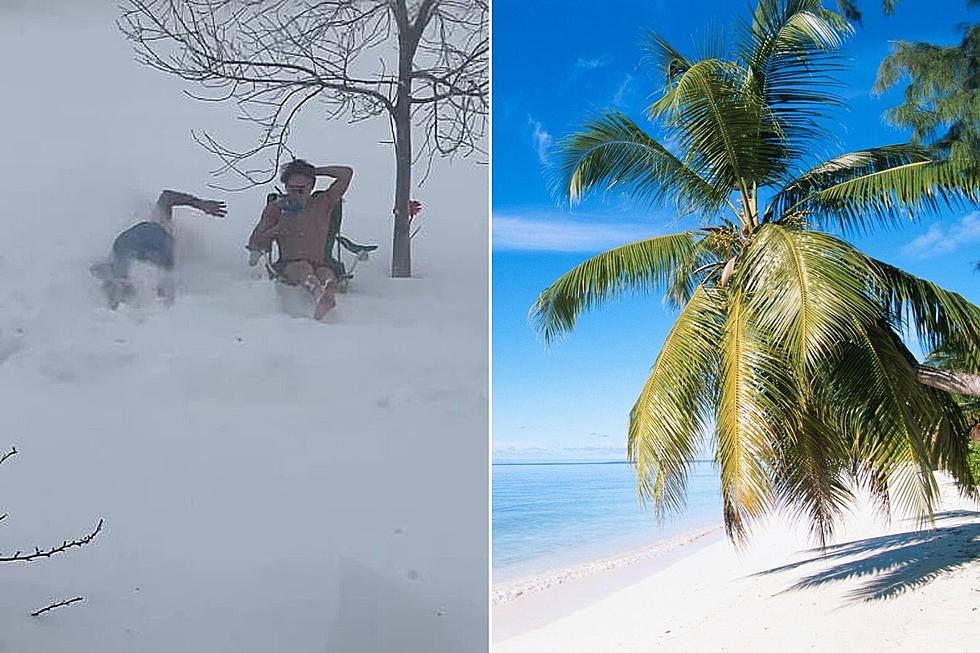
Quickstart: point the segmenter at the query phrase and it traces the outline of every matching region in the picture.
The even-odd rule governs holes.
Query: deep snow
[[[133,63],[127,45],[115,31],[111,4],[46,14],[23,8],[0,16],[0,59],[20,63],[0,74],[7,101],[0,112],[10,131],[0,165],[5,208],[0,223],[0,450],[16,445],[19,452],[0,467],[0,552],[51,545],[86,534],[102,516],[107,524],[92,544],[45,561],[0,565],[0,651],[407,651],[485,651],[487,639],[488,501],[487,169],[464,161],[440,165],[418,195],[425,205],[425,225],[415,244],[416,279],[388,279],[392,159],[383,122],[353,126],[310,119],[295,131],[294,147],[317,164],[352,164],[356,171],[346,210],[345,233],[354,240],[382,245],[323,324],[284,314],[272,285],[245,266],[244,241],[261,210],[265,187],[233,195],[205,187],[215,161],[191,142],[189,129],[207,127],[232,138],[245,132],[222,107],[201,105],[179,95],[182,85]],[[179,293],[174,307],[106,309],[87,264],[105,255],[115,233],[137,220],[164,186],[228,201],[229,215],[223,222],[177,209]],[[85,601],[32,618],[30,611],[79,594]]]

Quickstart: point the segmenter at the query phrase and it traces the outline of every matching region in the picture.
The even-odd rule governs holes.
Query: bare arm
[[[172,217],[172,208],[176,206],[190,206],[215,217],[224,217],[226,214],[226,207],[224,202],[213,200],[209,200],[201,199],[189,194],[177,191],[169,190],[163,190],[157,200],[157,210],[168,217]]]
[[[315,169],[316,176],[327,176],[335,179],[334,183],[330,186],[327,192],[335,196],[342,196],[347,189],[352,179],[354,172],[352,168],[347,166],[323,166]]]
[[[247,244],[247,249],[252,250],[263,251],[270,250],[272,241],[276,234],[276,229],[281,213],[279,209],[271,202],[265,208],[259,221],[252,233]]]

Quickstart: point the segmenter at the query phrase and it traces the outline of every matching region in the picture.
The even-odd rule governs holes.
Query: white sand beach
[[[724,538],[720,529],[668,545],[569,570],[495,588],[493,619],[494,653],[637,651],[849,651],[915,651],[980,652],[980,506],[960,496],[950,480],[939,476],[942,498],[934,529],[916,531],[913,521],[896,518],[884,525],[866,501],[856,508],[824,551],[809,541],[806,527],[777,517],[756,528],[747,550],[739,552]]]

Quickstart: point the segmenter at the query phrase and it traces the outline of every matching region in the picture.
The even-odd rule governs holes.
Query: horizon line
[[[552,462],[491,462],[491,466],[527,466],[572,465],[598,465],[621,464],[634,464],[627,461],[554,461]],[[697,463],[708,463],[715,462],[709,459],[696,459],[691,461]]]

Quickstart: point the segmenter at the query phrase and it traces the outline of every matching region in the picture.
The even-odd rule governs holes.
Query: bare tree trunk
[[[399,57],[398,89],[394,106],[396,168],[393,241],[391,277],[411,277],[411,242],[409,218],[409,207],[412,171],[412,129],[411,110],[413,64],[420,35],[427,19],[420,15],[418,26],[411,24],[406,0],[395,0],[393,7],[396,21],[398,25]]]
[[[916,369],[920,382],[925,385],[956,394],[980,397],[980,376],[962,372],[939,369],[919,364]]]
[[[412,153],[410,108],[405,95],[400,95],[395,111],[395,139],[396,161],[395,186],[394,222],[391,273],[393,277],[411,277],[411,246],[409,215],[409,209],[412,175]]]

